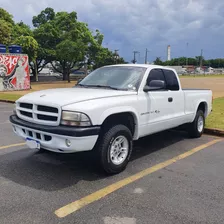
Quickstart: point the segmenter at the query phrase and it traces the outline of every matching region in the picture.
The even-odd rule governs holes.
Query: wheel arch
[[[114,108],[115,109],[111,109],[103,113],[103,114],[101,117],[100,122],[102,125],[102,130],[103,130],[109,126],[111,126],[117,124],[123,124],[127,126],[131,130],[133,137],[134,140],[138,139],[139,132],[138,125],[138,119],[137,112],[133,109],[128,108],[124,109],[125,108],[121,109],[121,107],[119,110]]]
[[[208,113],[208,105],[206,101],[200,101],[198,104],[197,110],[196,113],[198,110],[202,110],[204,114],[205,117],[207,117]]]

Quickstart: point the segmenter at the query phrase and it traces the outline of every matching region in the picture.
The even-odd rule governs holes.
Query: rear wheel
[[[114,174],[122,172],[126,167],[128,163],[131,156],[132,150],[132,135],[130,130],[124,125],[115,125],[108,129],[100,139],[100,140],[97,151],[98,151],[98,159],[100,160],[100,164],[104,171],[109,174]]]
[[[190,137],[195,138],[199,138],[203,134],[205,125],[205,119],[204,112],[202,110],[198,110],[195,118],[193,122],[189,125],[188,130],[188,134],[189,132]]]

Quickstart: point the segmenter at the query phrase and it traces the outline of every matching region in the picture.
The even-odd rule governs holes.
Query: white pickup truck
[[[115,65],[102,67],[92,72],[72,88],[51,89],[30,93],[17,100],[14,112],[10,117],[14,132],[25,140],[30,148],[36,148],[40,150],[48,150],[60,153],[72,153],[92,150],[97,157],[103,169],[108,173],[118,173],[125,169],[132,154],[133,141],[145,136],[165,130],[184,125],[185,128],[192,137],[200,137],[203,132],[206,118],[212,110],[212,91],[200,89],[182,89],[179,78],[175,71],[171,68],[154,65],[126,64],[122,65]]]

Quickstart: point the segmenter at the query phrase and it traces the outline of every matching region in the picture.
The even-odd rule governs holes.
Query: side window
[[[164,69],[163,71],[166,79],[167,85],[168,86],[166,86],[168,90],[178,91],[179,89],[179,84],[175,74],[172,70],[166,70]]]
[[[147,85],[149,85],[149,83],[153,80],[160,80],[165,82],[165,78],[163,73],[161,69],[152,69],[149,74],[147,81]]]

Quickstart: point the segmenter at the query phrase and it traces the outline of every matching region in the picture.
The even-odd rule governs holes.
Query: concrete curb
[[[205,135],[206,134],[212,135],[220,137],[224,137],[224,130],[219,129],[205,128],[204,131]]]
[[[219,129],[205,128],[204,131],[205,135],[206,134],[217,136],[220,137],[224,137],[224,130]],[[1,100],[0,98],[0,102],[3,102],[13,104],[15,103],[15,101],[9,100]]]
[[[9,103],[14,104],[15,102],[16,101],[8,100],[1,100],[0,98],[0,102]]]

